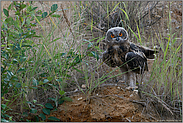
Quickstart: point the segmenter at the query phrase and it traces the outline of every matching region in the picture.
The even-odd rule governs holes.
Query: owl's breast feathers
[[[129,44],[127,45],[128,44],[123,45],[119,44],[114,44],[116,45],[109,45],[107,48],[107,52],[106,50],[103,54],[103,60],[108,66],[113,67],[118,66],[122,66],[125,62],[125,56],[129,51],[130,46]]]
[[[120,67],[127,67],[125,68],[130,69],[135,72],[139,73],[143,73],[145,70],[148,71],[147,60],[147,58],[154,58],[154,55],[152,55],[158,51],[155,51],[146,47],[141,46],[131,43],[133,42],[127,42],[129,43],[115,45],[111,46],[108,46],[108,50],[103,53],[103,60],[108,66],[113,67],[117,66]]]

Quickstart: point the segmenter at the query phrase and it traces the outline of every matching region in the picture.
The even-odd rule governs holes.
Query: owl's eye
[[[114,36],[115,35],[111,34],[111,38],[114,38]]]
[[[121,33],[119,33],[120,38],[123,34]]]

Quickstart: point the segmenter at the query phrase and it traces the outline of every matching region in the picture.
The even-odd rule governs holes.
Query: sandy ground
[[[144,115],[143,114],[143,107],[144,109],[143,103],[140,103],[140,99],[138,94],[134,91],[129,90],[125,89],[125,87],[123,83],[119,83],[112,86],[110,85],[106,85],[102,87],[97,88],[97,90],[95,90],[95,96],[91,95],[90,100],[90,101],[86,99],[85,95],[82,93],[76,93],[69,97],[74,101],[70,102],[65,102],[57,108],[59,109],[48,116],[47,117],[51,116],[56,117],[62,121],[67,122],[82,122],[86,121],[93,122],[97,121],[124,122],[130,122],[128,121],[135,122],[148,122],[157,121],[153,119]]]

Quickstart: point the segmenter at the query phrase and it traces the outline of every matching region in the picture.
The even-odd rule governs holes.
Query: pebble
[[[84,84],[83,83],[81,87],[83,88],[86,88],[86,85]]]
[[[81,97],[76,100],[81,100],[83,98]]]

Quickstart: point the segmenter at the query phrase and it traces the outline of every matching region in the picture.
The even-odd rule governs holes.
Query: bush
[[[14,1],[9,5],[8,9],[3,9],[4,16],[2,17],[1,36],[2,45],[1,46],[1,90],[2,103],[1,118],[1,122],[8,121],[15,121],[15,119],[11,110],[14,112],[20,112],[24,114],[28,111],[34,114],[37,112],[35,105],[38,99],[34,100],[34,95],[30,95],[32,91],[36,91],[42,89],[46,89],[44,90],[50,89],[50,86],[56,86],[52,82],[54,77],[50,77],[48,73],[44,69],[40,69],[40,67],[51,71],[57,67],[56,62],[52,61],[50,63],[50,59],[44,58],[39,54],[37,52],[38,48],[42,47],[41,52],[42,52],[44,47],[46,50],[46,46],[42,43],[35,43],[38,39],[42,39],[42,35],[38,35],[35,29],[36,26],[42,21],[49,16],[59,18],[57,17],[61,17],[55,13],[57,9],[57,4],[53,4],[49,13],[38,10],[38,7],[34,7],[31,1],[26,3],[24,2],[18,2]],[[55,99],[55,103],[58,103],[58,99],[64,98],[62,93],[60,93],[61,98]],[[14,15],[10,15],[9,11],[15,11]],[[75,54],[71,51],[70,52],[72,58]],[[20,110],[16,111],[16,107],[19,107]],[[58,83],[62,80],[56,79]],[[62,76],[66,76],[67,71]],[[58,72],[57,68],[54,72]],[[60,38],[58,38],[53,41],[56,41]],[[59,55],[61,57],[64,53]],[[74,62],[71,64],[74,66]],[[20,117],[22,115],[18,113]],[[69,66],[65,65],[69,68]],[[42,104],[39,105],[43,106]]]

